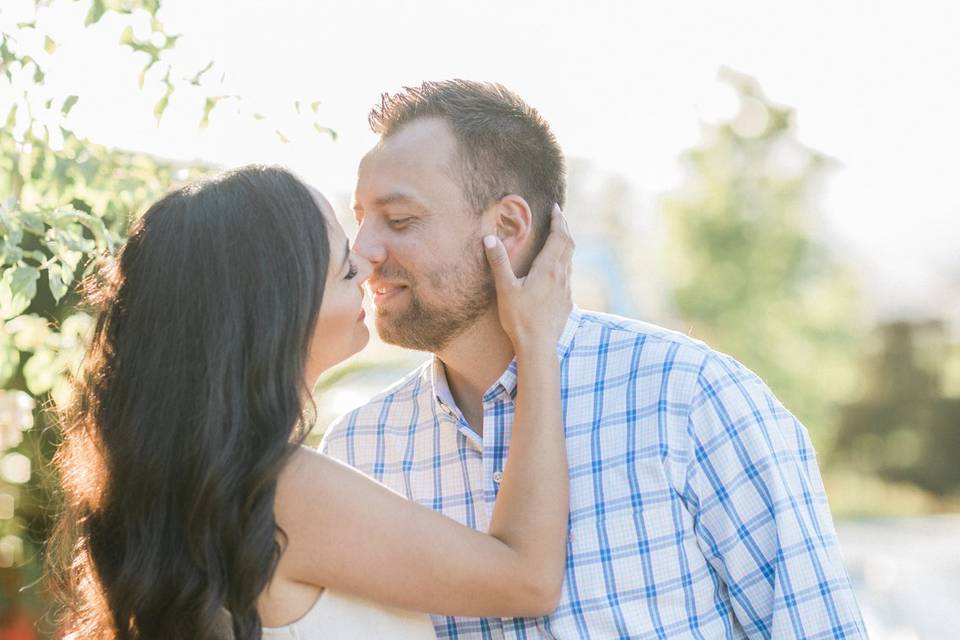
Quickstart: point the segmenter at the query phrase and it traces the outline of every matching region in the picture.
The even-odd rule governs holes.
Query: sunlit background
[[[545,115],[569,157],[568,213],[578,243],[575,293],[580,306],[636,316],[701,338],[753,367],[808,427],[816,444],[846,558],[873,638],[949,638],[959,624],[955,603],[960,600],[960,292],[960,184],[956,154],[960,135],[960,5],[950,2],[661,3],[544,1],[430,2],[423,1],[295,2],[176,0],[4,0],[0,8],[0,121],[0,194],[9,212],[69,205],[97,216],[121,239],[129,216],[173,183],[222,167],[254,162],[285,163],[330,197],[350,234],[356,228],[347,212],[358,160],[375,141],[365,117],[381,93],[426,80],[459,77],[502,82]],[[0,382],[0,640],[12,635],[44,607],[36,582],[53,481],[42,470],[57,438],[40,406],[69,396],[64,376],[74,365],[91,319],[76,309],[76,295],[43,276],[29,308],[15,305],[13,257],[5,253],[10,281],[0,281]],[[330,420],[380,390],[425,357],[375,343],[321,383],[317,438]],[[70,285],[85,262],[55,276]]]

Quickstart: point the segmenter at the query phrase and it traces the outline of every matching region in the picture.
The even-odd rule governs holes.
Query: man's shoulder
[[[414,404],[421,401],[431,388],[430,375],[432,360],[427,361],[411,371],[382,391],[376,394],[359,406],[353,409],[334,421],[327,430],[327,438],[331,437],[341,430],[344,425],[378,421],[385,407],[406,404]]]
[[[763,379],[733,356],[713,348],[701,340],[651,323],[605,313],[583,312],[583,317],[577,337],[584,336],[583,342],[574,342],[574,353],[586,354],[601,349],[610,352],[623,351],[637,345],[643,345],[634,364],[645,371],[658,370],[680,382],[675,388],[682,389],[692,404],[699,404],[708,396],[716,404],[722,404],[728,408],[734,405],[748,408],[752,411],[758,406],[766,407],[778,415],[787,413]]]
[[[752,385],[766,386],[757,375],[731,355],[715,349],[700,339],[649,322],[601,312],[581,311],[581,320],[570,353],[573,358],[596,358],[599,353],[603,353],[607,361],[619,358],[623,365],[632,367],[648,375],[656,374],[670,377],[676,382],[683,382],[674,389],[685,389],[689,392],[701,393],[713,386],[733,379]]]
[[[631,349],[636,346],[644,347],[641,357],[648,358],[668,358],[702,363],[712,356],[723,355],[715,351],[704,342],[691,336],[646,321],[595,311],[581,311],[581,320],[573,345],[574,354],[582,354],[602,349],[608,352],[612,349]]]

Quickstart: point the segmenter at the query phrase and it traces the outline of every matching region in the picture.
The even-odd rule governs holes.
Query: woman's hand
[[[518,352],[528,348],[548,346],[554,348],[562,332],[572,307],[570,279],[574,242],[569,232],[566,221],[558,205],[553,206],[550,233],[541,251],[535,258],[527,276],[518,279],[514,273],[505,248],[495,234],[484,237],[485,254],[492,270],[497,294],[499,321]]]

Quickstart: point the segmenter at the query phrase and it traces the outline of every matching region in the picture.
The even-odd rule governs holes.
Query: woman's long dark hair
[[[233,635],[239,640],[262,636],[255,602],[272,577],[281,552],[282,535],[273,516],[277,477],[307,425],[305,361],[321,302],[330,254],[326,221],[306,185],[284,169],[252,165],[173,191],[151,206],[135,225],[112,270],[102,278],[98,293],[102,307],[83,370],[76,383],[73,405],[64,418],[64,441],[55,461],[65,491],[65,506],[51,549],[55,575],[64,598],[63,627],[65,637],[173,640],[230,637],[223,620],[232,620]]]

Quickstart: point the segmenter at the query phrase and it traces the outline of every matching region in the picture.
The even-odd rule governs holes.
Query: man
[[[698,341],[643,322],[575,309],[558,344],[571,484],[571,508],[566,578],[561,603],[552,615],[537,619],[433,618],[440,638],[865,638],[860,615],[842,561],[816,461],[806,431],[753,373]],[[354,206],[360,227],[354,249],[372,262],[377,329],[386,342],[434,353],[434,359],[336,423],[324,441],[323,449],[419,502],[474,528],[486,530],[499,487],[513,425],[516,367],[509,341],[498,323],[493,283],[477,241],[485,234],[498,233],[518,273],[524,273],[543,242],[552,206],[564,203],[564,159],[553,134],[538,113],[502,86],[456,80],[430,83],[389,96],[370,114],[371,126],[381,139],[360,164]]]

